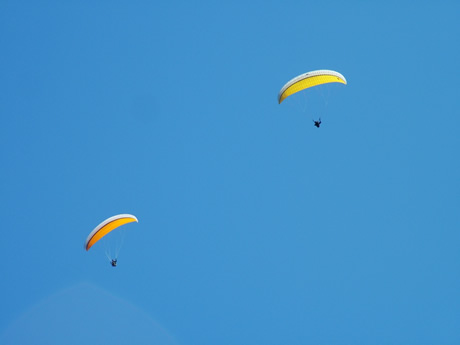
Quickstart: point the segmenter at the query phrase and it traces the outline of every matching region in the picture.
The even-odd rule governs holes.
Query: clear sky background
[[[275,345],[460,344],[460,118],[459,114],[460,46],[459,1],[167,1],[0,1],[0,213],[2,217],[0,281],[0,344],[176,344],[183,345],[248,344]],[[111,267],[99,242],[87,253],[82,246],[89,232],[104,219],[123,212],[137,215],[139,224],[127,224],[118,268]],[[340,71],[349,81],[277,103],[278,90],[292,77],[318,68]],[[323,123],[319,130],[313,126],[312,119],[321,116]]]

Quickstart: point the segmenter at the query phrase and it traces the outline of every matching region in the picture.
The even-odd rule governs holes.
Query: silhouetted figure
[[[314,124],[314,127],[315,125],[318,129],[319,128],[321,124],[321,120],[320,117],[318,121],[313,120]]]
[[[112,259],[111,261],[111,265],[114,267],[118,266],[117,265],[117,259]]]

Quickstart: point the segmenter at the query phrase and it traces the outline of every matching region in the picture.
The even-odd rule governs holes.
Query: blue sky
[[[0,341],[7,344],[81,344],[82,334],[87,344],[197,344],[459,344],[460,234],[459,88],[460,52],[458,45],[460,3],[455,1],[315,2],[300,1],[206,2],[103,2],[4,1],[0,3],[0,85],[1,143],[0,196],[3,234],[0,294]],[[102,244],[84,252],[83,243],[90,231],[104,219],[123,212],[137,215],[139,224],[126,224],[124,245],[115,270],[107,262]],[[310,93],[298,94],[278,105],[276,95],[285,82],[299,74],[316,69],[331,69],[343,73],[349,85],[332,85]],[[317,130],[310,120],[321,115],[323,125]]]

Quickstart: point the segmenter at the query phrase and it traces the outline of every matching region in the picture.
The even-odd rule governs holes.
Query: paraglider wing
[[[347,84],[345,77],[341,74],[337,72],[329,70],[315,70],[317,71],[308,72],[298,76],[294,78],[284,85],[280,91],[278,96],[278,100],[279,104],[290,95],[311,87],[323,84],[337,82]]]
[[[128,214],[121,214],[109,218],[104,221],[95,228],[89,235],[86,240],[85,245],[85,249],[88,251],[93,245],[110,232],[115,229],[125,224],[132,222],[139,222],[135,216]]]

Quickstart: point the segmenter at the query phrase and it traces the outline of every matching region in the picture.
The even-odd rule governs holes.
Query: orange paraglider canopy
[[[88,251],[93,245],[110,232],[115,229],[125,224],[132,222],[138,222],[138,220],[135,216],[128,214],[121,214],[109,218],[104,221],[95,228],[89,235],[86,240],[85,245],[85,249]]]

